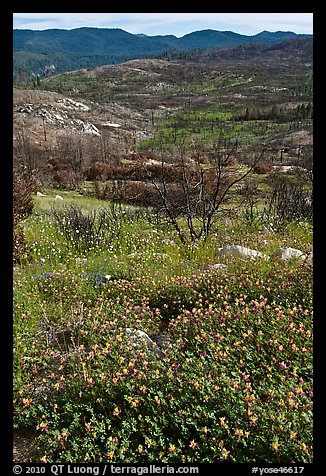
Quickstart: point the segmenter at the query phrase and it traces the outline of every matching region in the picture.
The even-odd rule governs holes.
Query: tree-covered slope
[[[39,75],[47,75],[51,66],[50,71],[57,73],[82,68],[92,67],[139,58],[168,51],[187,51],[195,49],[203,49],[230,48],[242,44],[261,43],[271,45],[289,38],[304,37],[309,37],[313,35],[297,35],[291,32],[262,32],[257,35],[251,36],[242,35],[231,31],[225,31],[205,30],[193,32],[180,38],[170,35],[163,35],[151,36],[131,34],[121,29],[97,28],[84,27],[70,30],[54,29],[40,31],[28,30],[14,30],[13,39],[14,59],[14,76],[17,80],[19,68],[23,69],[28,77],[32,74]]]

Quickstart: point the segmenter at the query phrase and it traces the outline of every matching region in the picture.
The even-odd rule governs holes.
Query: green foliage
[[[159,126],[156,135],[152,138],[140,142],[138,147],[143,150],[167,150],[172,147],[174,151],[182,147],[188,149],[190,141],[195,140],[199,147],[203,147],[207,150],[217,147],[217,149],[229,149],[247,146],[249,144],[264,142],[268,142],[271,135],[284,132],[288,129],[288,124],[278,122],[270,118],[258,119],[255,115],[249,116],[244,120],[238,120],[240,112],[238,108],[231,111],[227,111],[215,110],[210,108],[188,111],[186,107],[183,112],[174,117],[167,120]]]
[[[14,62],[13,75],[15,82],[22,83],[19,73],[21,67],[26,73],[26,81],[31,82],[37,76],[46,78],[50,77],[54,74],[58,74],[76,70],[83,68],[93,68],[107,64],[115,64],[134,59],[134,55],[99,54],[85,55],[59,52],[51,53],[38,53],[27,51],[14,51]],[[37,87],[41,86],[38,82]]]

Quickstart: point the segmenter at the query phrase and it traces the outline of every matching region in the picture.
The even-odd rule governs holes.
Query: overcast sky
[[[206,29],[225,31],[232,31],[247,35],[254,35],[264,30],[273,31],[292,31],[296,33],[313,33],[313,13],[13,13],[13,28],[18,29],[24,29],[41,30],[54,28],[65,29],[70,29],[82,27],[115,28],[120,28],[131,33],[141,33],[149,35],[161,35],[172,34],[179,37],[191,32]]]

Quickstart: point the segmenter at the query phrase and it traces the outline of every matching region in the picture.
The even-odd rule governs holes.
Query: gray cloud
[[[192,31],[205,29],[228,30],[250,35],[255,34],[263,30],[275,31],[280,30],[287,30],[299,33],[313,33],[313,13],[307,13],[13,13],[14,28],[25,29],[40,29],[57,28],[70,29],[84,26],[95,27],[121,28],[132,33],[143,33],[151,35],[160,34],[173,34],[177,36],[181,36]]]

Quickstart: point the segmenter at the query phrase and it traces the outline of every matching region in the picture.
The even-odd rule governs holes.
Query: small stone
[[[228,268],[229,267],[225,264],[219,263],[217,263],[212,265],[211,264],[210,269],[217,270],[227,270]]]

